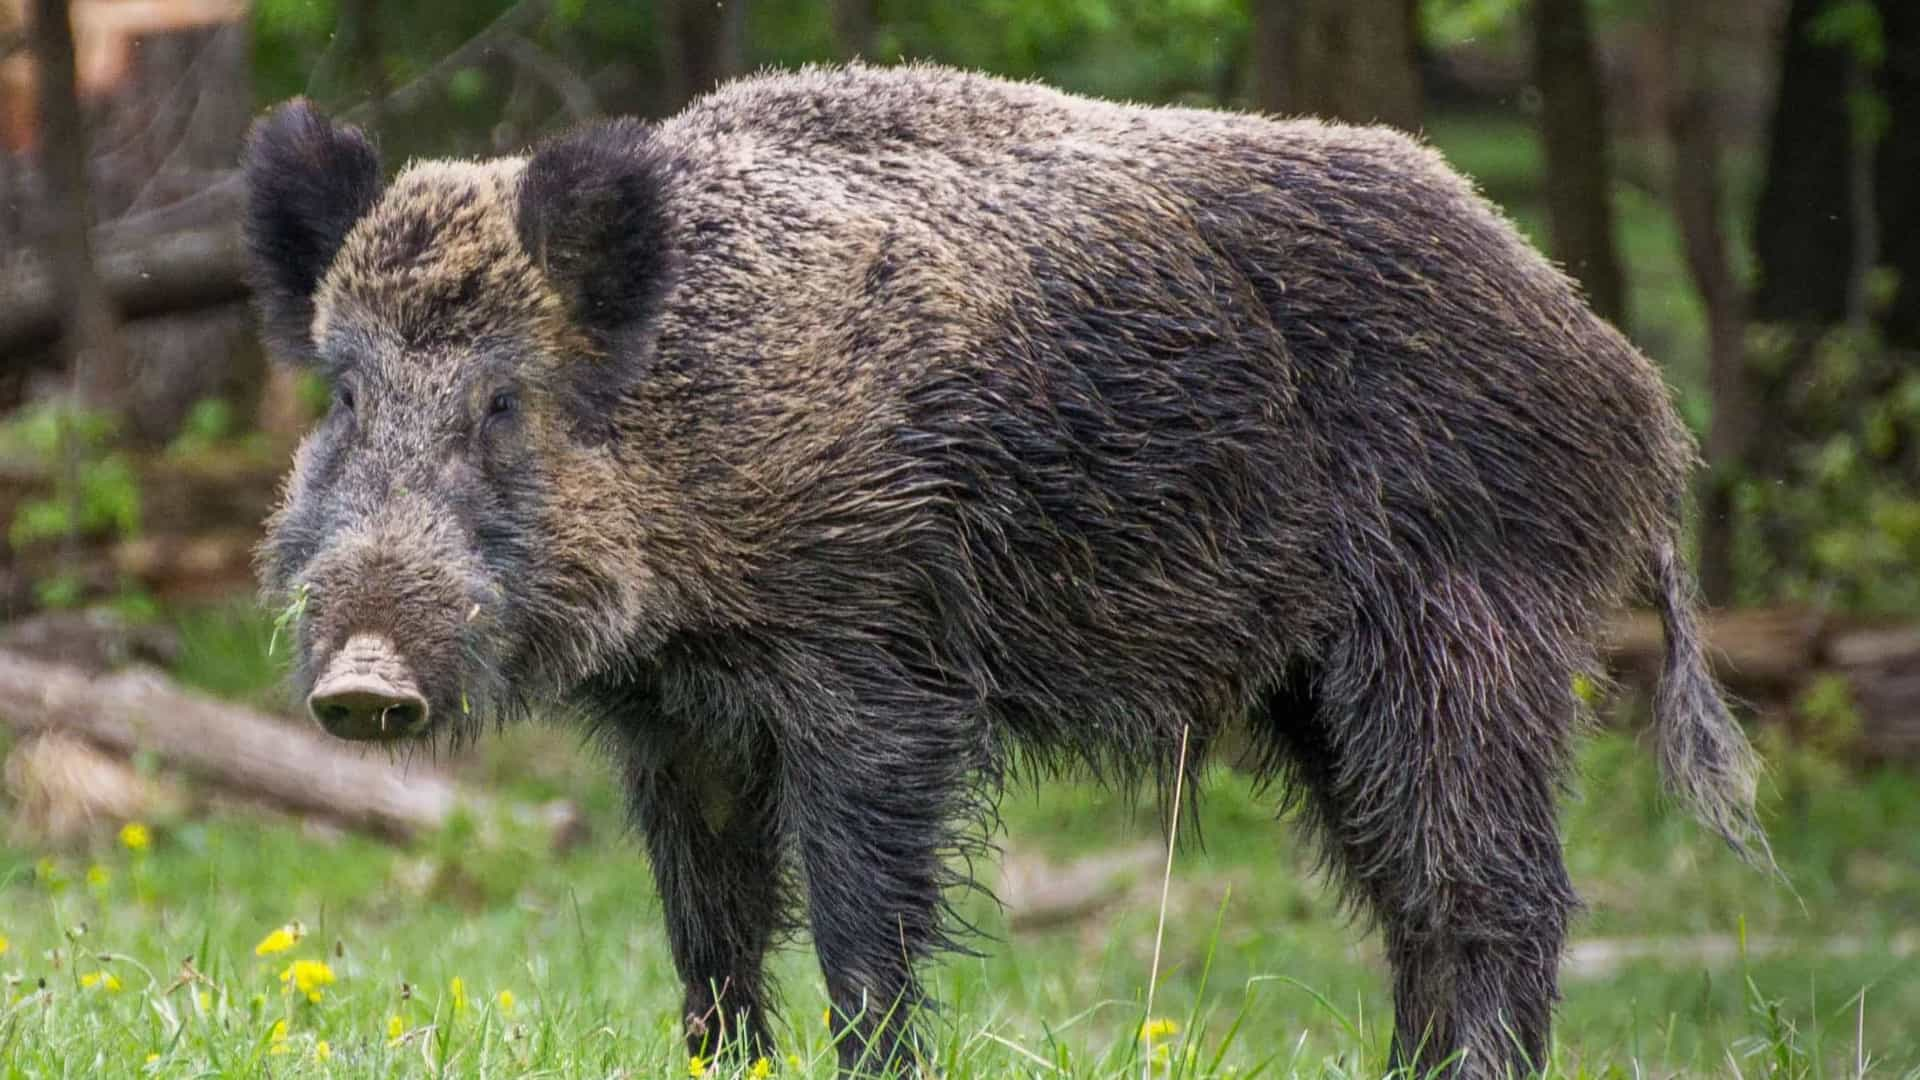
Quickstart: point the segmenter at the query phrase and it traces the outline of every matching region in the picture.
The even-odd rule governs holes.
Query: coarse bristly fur
[[[386,187],[365,137],[294,102],[260,122],[248,148],[249,229],[268,340],[331,378],[337,405],[304,445],[259,561],[270,596],[303,596],[298,638],[302,686],[351,633],[381,634],[398,646],[448,732],[537,706],[581,709],[622,760],[661,893],[694,1050],[770,1041],[766,952],[805,913],[854,1067],[903,1059],[921,960],[965,941],[945,901],[985,839],[1010,756],[1171,782],[1185,731],[1194,771],[1223,727],[1246,723],[1314,827],[1340,883],[1384,933],[1394,973],[1399,1060],[1484,1077],[1543,1063],[1572,891],[1554,807],[1601,619],[1636,585],[1656,599],[1670,635],[1656,730],[1672,783],[1738,848],[1756,851],[1751,753],[1708,676],[1674,539],[1694,451],[1656,370],[1431,149],[1386,129],[1110,104],[934,66],[770,74],[727,85],[656,127],[623,120],[556,138],[526,159],[412,164]]]

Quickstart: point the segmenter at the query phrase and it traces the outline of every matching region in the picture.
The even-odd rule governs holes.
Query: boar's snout
[[[381,637],[363,634],[354,636],[335,654],[308,697],[308,710],[327,732],[338,737],[357,740],[390,740],[407,736],[426,729],[430,708],[407,664],[392,643]]]

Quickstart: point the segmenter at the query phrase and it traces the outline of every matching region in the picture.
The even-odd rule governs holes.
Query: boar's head
[[[332,407],[304,442],[257,559],[268,602],[287,613],[298,689],[318,722],[343,737],[385,740],[439,730],[459,734],[623,662],[673,606],[646,546],[665,518],[654,464],[624,446],[622,403],[669,270],[658,158],[642,125],[621,122],[550,143],[530,159],[417,163],[384,184],[378,154],[365,136],[296,100],[259,121],[249,139],[247,232],[256,294],[269,347],[318,373],[332,389]]]

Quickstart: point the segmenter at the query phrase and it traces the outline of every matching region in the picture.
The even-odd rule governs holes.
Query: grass
[[[533,728],[508,732],[456,767],[524,803],[565,794],[586,807],[593,839],[558,855],[538,827],[511,819],[463,821],[407,851],[257,815],[156,822],[138,851],[107,834],[87,850],[50,853],[0,846],[0,974],[0,1075],[249,1076],[689,1075],[675,1029],[679,995],[645,864],[622,825],[609,771],[563,732]],[[1662,802],[1645,748],[1613,733],[1589,742],[1565,820],[1570,866],[1591,907],[1578,923],[1557,1027],[1556,1076],[1631,1076],[1680,1072],[1809,1077],[1853,1075],[1858,1044],[1881,1076],[1920,1076],[1920,941],[1920,801],[1907,774],[1850,776],[1793,755],[1780,756],[1770,806],[1771,837],[1800,898],[1744,866]],[[1173,867],[1154,1016],[1171,1022],[1159,1076],[1379,1076],[1391,1014],[1378,948],[1314,878],[1308,847],[1241,778],[1216,771],[1200,805],[1204,848],[1182,847]],[[964,905],[993,936],[982,957],[944,962],[931,978],[947,1008],[931,1025],[940,1076],[1140,1076],[1139,1032],[1159,910],[1159,874],[1108,912],[1056,930],[1015,933],[983,898]],[[1159,822],[1122,794],[1064,783],[1006,796],[1007,843],[1024,854],[1064,859],[1151,840]],[[785,1005],[776,1075],[831,1075],[831,1040],[820,1019],[826,1001],[804,942],[777,958]],[[194,616],[183,672],[210,672],[237,694],[271,630],[227,627],[220,615]],[[312,1002],[279,978],[293,960],[324,962],[333,976]],[[255,945],[291,921],[306,931],[290,950],[256,957]],[[1595,960],[1596,941],[1660,942],[1651,952]],[[1694,956],[1699,941],[1745,937],[1747,952]]]

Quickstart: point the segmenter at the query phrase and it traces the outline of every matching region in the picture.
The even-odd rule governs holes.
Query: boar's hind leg
[[[1452,1075],[1482,1078],[1525,1073],[1544,1065],[1566,922],[1577,901],[1561,857],[1554,801],[1574,714],[1569,685],[1572,656],[1539,648],[1553,631],[1535,635],[1488,620],[1493,612],[1526,609],[1491,604],[1470,578],[1455,580],[1443,603],[1409,590],[1396,608],[1379,607],[1314,672],[1301,673],[1269,698],[1266,720],[1279,757],[1323,842],[1330,866],[1384,931],[1395,980],[1394,1061],[1419,1076],[1446,1063]],[[1500,656],[1501,645],[1524,651]]]
[[[975,846],[969,838],[978,807],[968,785],[976,756],[962,717],[923,711],[905,716],[888,709],[864,723],[817,721],[812,730],[863,733],[843,740],[796,740],[783,747],[787,782],[784,822],[804,866],[811,929],[831,1004],[831,1024],[842,1069],[862,1075],[912,1072],[918,1045],[910,1033],[919,1010],[929,1007],[913,969],[933,952],[960,947],[950,934],[944,892],[962,882],[947,857]]]
[[[629,770],[629,791],[635,818],[643,829],[665,917],[672,955],[685,985],[684,1021],[689,1054],[711,1058],[723,1051],[757,1057],[773,1052],[762,963],[775,935],[789,920],[789,900],[780,868],[772,770],[736,769],[686,751],[650,763],[637,757]]]

